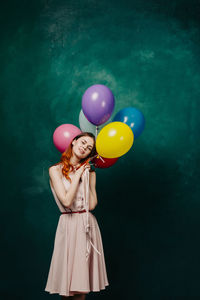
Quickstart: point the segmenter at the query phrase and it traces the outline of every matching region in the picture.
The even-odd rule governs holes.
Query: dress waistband
[[[62,214],[66,214],[77,213],[81,213],[86,212],[85,208],[84,210],[78,211],[72,211],[72,210],[68,212],[67,211],[65,212],[60,213]]]

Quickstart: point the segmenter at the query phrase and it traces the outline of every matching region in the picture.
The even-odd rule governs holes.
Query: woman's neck
[[[70,163],[74,166],[78,165],[80,162],[80,160],[75,156],[71,156],[70,161]]]

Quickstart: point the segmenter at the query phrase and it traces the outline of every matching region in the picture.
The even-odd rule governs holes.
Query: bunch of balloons
[[[133,107],[127,107],[119,111],[111,122],[110,118],[113,112],[115,104],[115,100],[111,91],[106,85],[96,84],[88,88],[83,95],[82,100],[82,108],[79,115],[79,122],[81,130],[77,127],[71,124],[65,124],[61,125],[54,131],[53,138],[54,145],[62,154],[71,142],[73,138],[82,132],[92,132],[96,137],[96,148],[98,155],[92,161],[95,167],[100,168],[106,168],[112,166],[118,159],[120,157],[129,151],[133,144],[134,139],[138,138],[144,129],[145,123],[144,117],[141,111]]]

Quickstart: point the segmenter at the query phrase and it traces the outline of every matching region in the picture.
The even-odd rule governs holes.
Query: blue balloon
[[[129,107],[122,109],[117,113],[112,121],[112,122],[117,121],[118,121],[122,122],[126,124],[132,129],[134,136],[135,139],[140,136],[140,135],[144,129],[145,125],[145,120],[144,116],[141,111],[133,107]]]

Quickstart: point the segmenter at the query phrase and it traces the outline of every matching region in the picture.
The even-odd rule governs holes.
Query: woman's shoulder
[[[49,174],[50,176],[56,174],[60,174],[61,176],[62,171],[61,173],[62,169],[62,165],[60,162],[59,164],[51,166],[49,169]]]
[[[90,179],[96,179],[96,172],[94,171],[90,172],[89,171],[89,175]]]

